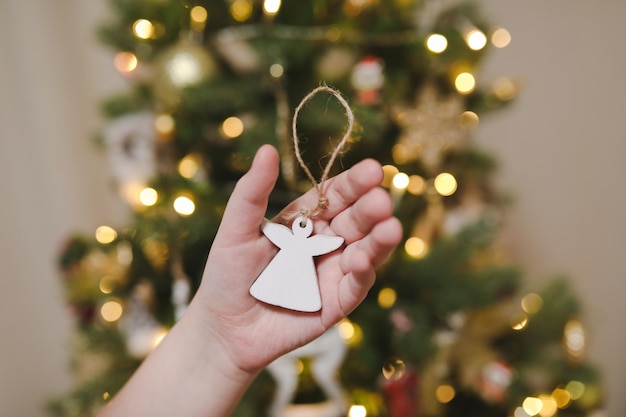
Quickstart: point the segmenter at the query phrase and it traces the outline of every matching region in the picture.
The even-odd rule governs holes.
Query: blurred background
[[[622,68],[626,66],[621,25],[626,12],[626,2],[609,0],[600,3],[581,0],[524,1],[482,0],[485,14],[494,22],[509,29],[513,40],[507,48],[492,52],[481,72],[486,78],[504,74],[522,80],[521,92],[512,107],[482,121],[475,138],[501,161],[497,184],[515,198],[506,220],[514,257],[523,267],[529,289],[556,275],[566,275],[582,300],[589,331],[589,357],[604,374],[608,416],[620,416],[626,407],[623,389],[626,382],[626,325],[623,318],[626,314],[626,268],[621,260],[626,223],[622,217],[626,211],[621,173],[626,152],[626,129],[621,113],[626,91]],[[105,156],[94,147],[92,137],[103,124],[97,108],[103,97],[126,87],[124,81],[112,66],[113,52],[104,48],[95,38],[94,29],[107,14],[105,3],[65,0],[60,2],[5,0],[0,3],[0,192],[2,201],[0,261],[4,272],[0,309],[0,414],[15,417],[43,417],[42,402],[67,390],[71,383],[69,368],[71,324],[54,261],[66,238],[76,230],[92,230],[104,223],[120,224],[127,213],[112,188]]]

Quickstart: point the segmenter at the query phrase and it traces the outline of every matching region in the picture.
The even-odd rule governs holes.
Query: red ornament
[[[418,377],[415,371],[407,369],[400,378],[392,379],[385,379],[382,384],[382,387],[386,397],[388,412],[388,417],[419,417],[419,412],[417,395],[418,381]]]
[[[355,89],[357,94],[357,98],[360,103],[366,105],[370,105],[378,103],[380,96],[380,90],[384,84],[383,62],[379,58],[372,56],[366,56],[359,61],[353,68],[351,79],[352,85]]]

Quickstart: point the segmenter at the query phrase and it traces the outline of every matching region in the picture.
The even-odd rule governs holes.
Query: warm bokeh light
[[[134,35],[138,38],[143,40],[149,39],[154,36],[155,32],[155,28],[152,22],[146,19],[139,19],[134,22],[132,27]]]
[[[382,167],[383,171],[383,180],[381,185],[388,188],[391,187],[392,181],[395,175],[399,173],[399,172],[398,168],[392,165],[385,165]]]
[[[569,320],[564,327],[564,336],[563,340],[568,356],[574,361],[579,361],[584,358],[586,350],[586,333],[583,324],[578,320]]]
[[[487,38],[485,34],[481,31],[477,29],[474,29],[469,31],[466,35],[465,40],[469,48],[473,50],[480,50],[484,48],[487,43]]]
[[[349,346],[355,346],[359,344],[362,340],[363,336],[362,329],[357,324],[352,322],[349,319],[345,318],[338,323],[338,330],[340,335]]]
[[[237,117],[231,116],[224,120],[221,126],[220,131],[223,137],[230,139],[236,138],[242,134],[244,130],[244,124],[242,120]]]
[[[152,349],[156,348],[161,342],[164,339],[168,332],[168,330],[164,328],[162,328],[157,331],[152,341]]]
[[[131,52],[124,51],[116,54],[114,58],[114,66],[119,72],[123,74],[127,74],[133,72],[137,68],[138,64],[138,60],[135,54]]]
[[[476,83],[474,76],[468,72],[462,72],[456,76],[454,83],[456,88],[459,93],[464,94],[469,94],[475,89]]]
[[[303,373],[304,369],[305,368],[304,363],[301,359],[297,359],[296,362],[296,373],[297,375],[301,375]]]
[[[540,417],[551,417],[555,415],[558,410],[557,403],[553,397],[549,395],[540,395],[539,398],[542,404],[541,410],[539,412]]]
[[[178,166],[178,171],[181,176],[185,178],[190,179],[194,177],[197,173],[199,169],[200,165],[200,157],[194,154],[189,154],[184,157],[179,161]]]
[[[365,417],[367,416],[367,412],[366,408],[362,405],[351,405],[348,413],[348,417]]]
[[[155,123],[154,125],[157,132],[162,135],[168,135],[172,133],[174,129],[175,125],[174,119],[171,115],[166,113],[163,113],[158,115],[155,119]]]
[[[108,244],[114,241],[118,236],[116,231],[112,228],[108,226],[104,225],[98,227],[95,232],[95,237],[98,242],[102,244]]]
[[[529,293],[522,298],[521,302],[521,306],[524,311],[529,314],[534,314],[538,312],[542,308],[543,304],[543,298],[539,295],[535,293]]]
[[[190,17],[193,23],[195,23],[202,24],[206,22],[208,15],[207,11],[204,7],[200,6],[195,6],[191,9],[190,13]]]
[[[279,78],[283,76],[284,72],[284,68],[281,64],[277,63],[275,63],[270,66],[270,75],[274,78]]]
[[[450,385],[445,384],[437,387],[435,394],[437,400],[441,403],[447,403],[451,401],[455,398],[456,393],[454,388]]]
[[[449,196],[453,194],[457,189],[457,182],[455,178],[452,174],[444,172],[437,175],[434,181],[434,185],[435,189],[440,195],[445,196]]]
[[[583,395],[585,391],[585,386],[582,382],[573,380],[575,381],[571,381],[566,385],[565,389],[569,392],[571,400],[576,400],[580,399]]]
[[[469,110],[462,113],[459,118],[459,123],[463,128],[467,130],[471,130],[477,127],[479,123],[479,119],[478,115],[474,112]]]
[[[440,34],[434,33],[426,37],[426,46],[428,50],[434,53],[441,53],[447,49],[448,43],[446,37]]]
[[[524,410],[528,415],[533,416],[537,415],[541,411],[543,404],[539,398],[535,397],[528,397],[523,400],[522,406]]]
[[[153,188],[149,187],[145,187],[139,194],[139,200],[143,205],[147,207],[155,205],[158,200],[158,195],[157,191]]]
[[[116,281],[114,278],[108,275],[105,275],[100,279],[99,284],[99,290],[104,294],[108,294],[112,293],[115,287]]]
[[[390,380],[395,381],[401,379],[405,375],[406,371],[406,364],[400,359],[395,357],[387,360],[384,364],[382,368],[382,372],[383,376],[386,380]]]
[[[392,185],[395,189],[399,190],[403,190],[407,188],[409,184],[409,177],[406,173],[400,172],[395,175],[394,176],[392,180]]]
[[[407,239],[404,246],[406,253],[410,256],[417,259],[421,258],[425,256],[428,250],[428,246],[426,242],[422,239],[418,237],[414,236]]]
[[[205,75],[205,70],[201,61],[198,56],[186,51],[177,51],[170,60],[166,62],[165,66],[168,76],[174,86],[183,87],[199,82]]]
[[[498,28],[492,33],[491,37],[491,41],[493,45],[497,48],[503,48],[509,45],[512,39],[509,31],[504,28]]]
[[[193,214],[195,210],[195,203],[189,197],[185,196],[178,196],[174,201],[173,205],[174,209],[177,213],[181,215],[186,216]]]
[[[388,309],[392,307],[395,303],[397,298],[397,293],[393,288],[385,287],[380,290],[378,294],[378,303],[380,307],[384,309]]]
[[[515,411],[514,412],[513,417],[530,417],[524,410],[522,407],[517,407]]]
[[[249,0],[236,0],[231,3],[230,8],[230,12],[234,19],[238,22],[243,22],[247,20],[251,17],[253,11],[252,2]]]
[[[264,12],[268,15],[275,15],[279,11],[281,4],[281,0],[265,0],[263,4],[263,8]]]
[[[139,197],[141,191],[145,188],[145,184],[143,182],[133,181],[129,181],[124,183],[120,187],[120,193],[123,197],[131,206],[135,207],[141,204]]]
[[[409,183],[407,187],[407,191],[411,194],[416,195],[420,195],[424,193],[426,189],[426,180],[422,177],[418,175],[410,175],[409,178]]]
[[[500,100],[505,101],[512,100],[517,94],[517,87],[515,83],[510,78],[506,77],[500,77],[493,82],[492,89],[493,94]]]
[[[338,323],[338,330],[340,334],[340,335],[344,340],[348,340],[353,337],[355,333],[355,329],[353,324],[349,319],[345,318]]]
[[[103,319],[108,322],[114,322],[120,319],[123,312],[123,308],[120,302],[113,300],[111,300],[106,302],[101,306],[100,313]]]
[[[527,326],[528,322],[528,317],[524,315],[522,315],[512,320],[511,328],[518,331],[522,330]]]
[[[557,407],[562,409],[567,407],[569,406],[571,402],[571,398],[570,394],[566,389],[560,388],[556,388],[552,393],[552,397],[553,397],[556,403]]]
[[[398,143],[393,146],[391,152],[393,161],[397,164],[401,165],[409,162],[410,154],[407,148],[404,144]]]

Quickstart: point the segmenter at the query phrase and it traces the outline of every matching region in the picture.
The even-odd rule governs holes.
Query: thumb
[[[274,187],[278,177],[279,169],[279,157],[275,148],[269,145],[263,145],[257,152],[249,170],[237,183],[230,197],[225,210],[219,232],[221,238],[237,242],[257,237],[267,209],[269,196]]]

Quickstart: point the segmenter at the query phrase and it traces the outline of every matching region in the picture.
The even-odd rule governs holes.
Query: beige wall
[[[111,69],[110,59],[93,38],[94,21],[102,17],[101,2],[70,1],[0,0],[0,280],[0,415],[15,417],[43,417],[42,402],[68,386],[68,345],[70,333],[69,316],[65,310],[59,279],[54,266],[55,257],[64,238],[76,230],[92,230],[98,225],[121,216],[109,193],[107,168],[90,140],[98,124],[97,108],[100,98],[118,82]]]
[[[626,407],[626,398],[623,394],[626,383],[626,301],[626,264],[624,260],[624,240],[626,236],[626,197],[624,181],[626,162],[626,115],[623,104],[626,94],[623,20],[626,15],[626,2],[619,0],[592,1],[588,0],[482,0],[493,20],[511,30],[513,41],[509,47],[491,55],[484,76],[492,78],[502,74],[520,77],[523,83],[521,95],[513,107],[485,121],[479,133],[481,145],[496,152],[501,162],[499,184],[516,198],[509,220],[514,240],[514,253],[527,273],[529,287],[538,289],[546,279],[558,274],[568,275],[583,302],[590,329],[590,357],[604,370],[609,402],[608,415],[612,417],[622,416]]]
[[[622,107],[626,97],[626,82],[622,79],[626,58],[621,20],[626,16],[626,3],[621,0],[592,1],[588,0],[483,0],[488,15],[513,33],[513,44],[491,56],[483,73],[486,80],[502,75],[519,76],[524,82],[522,94],[512,108],[483,121],[478,135],[481,144],[496,153],[501,162],[499,183],[517,199],[510,213],[513,253],[527,271],[529,288],[535,288],[555,273],[568,275],[584,301],[591,330],[591,356],[605,370],[609,399],[609,416],[619,416],[626,407],[623,388],[626,384],[626,325],[622,320],[626,313],[626,268],[621,260],[622,241],[626,235],[626,205],[621,165],[626,157],[626,130]],[[110,66],[110,53],[93,40],[93,27],[103,15],[103,2],[28,0],[0,0],[0,260],[2,282],[0,303],[0,414],[15,417],[39,417],[41,401],[69,386],[67,344],[71,329],[53,263],[62,239],[74,230],[87,231],[102,223],[119,223],[124,214],[108,188],[108,168],[89,140],[99,123],[97,107],[102,97],[123,85]]]

